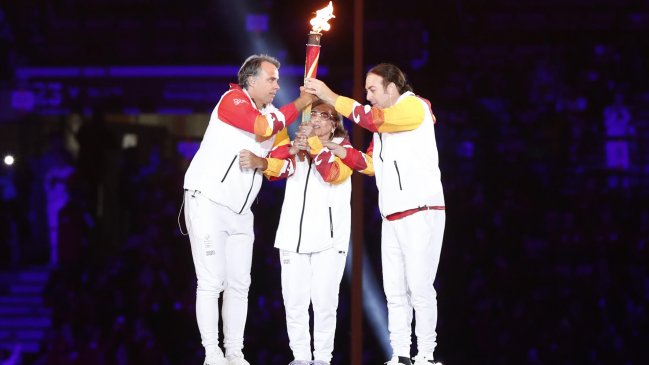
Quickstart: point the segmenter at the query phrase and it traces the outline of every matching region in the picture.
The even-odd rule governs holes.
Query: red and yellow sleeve
[[[267,158],[267,168],[263,173],[271,181],[283,179],[293,174],[295,170],[295,158],[290,154],[289,149],[291,145],[289,136],[286,129],[284,129],[278,133],[275,139],[273,147]]]
[[[426,112],[418,97],[413,95],[405,97],[393,106],[384,109],[367,105],[362,105],[353,99],[341,96],[336,99],[335,107],[338,112],[346,116],[355,123],[369,131],[382,133],[385,132],[396,132],[414,130],[423,122]]]
[[[237,90],[233,90],[224,95],[218,107],[218,111],[219,119],[235,127],[254,134],[260,137],[269,137],[277,133],[287,125],[287,121],[293,121],[298,115],[297,110],[294,103],[290,103],[276,111],[265,115],[260,113],[251,103],[248,97],[243,91]]]
[[[351,176],[353,170],[346,165],[328,149],[323,146],[318,137],[309,137],[308,141],[310,148],[310,153],[313,158],[314,163],[318,172],[326,182],[333,184],[339,184],[343,182]],[[349,143],[346,139],[342,145],[344,146],[345,142]]]
[[[342,161],[344,164],[354,170],[366,175],[372,176],[374,175],[373,160],[373,140],[368,148],[366,154],[354,148],[349,144],[348,146],[344,146],[347,150],[346,157]]]

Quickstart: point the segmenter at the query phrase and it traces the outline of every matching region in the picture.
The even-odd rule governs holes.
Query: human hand
[[[339,96],[333,92],[325,83],[317,79],[313,78],[305,78],[304,87],[304,91],[311,94],[315,95],[319,98],[334,106],[336,98]]]
[[[308,137],[302,133],[296,133],[295,140],[293,141],[294,145],[298,150],[303,151],[309,151],[310,147],[308,143]]]
[[[296,134],[295,140],[293,141],[291,146],[289,149],[289,153],[294,156],[300,161],[304,161],[305,157],[306,157],[308,148],[310,148],[306,139],[302,138]]]
[[[246,169],[260,169],[265,170],[267,167],[267,163],[266,159],[259,157],[250,151],[245,149],[240,151],[239,156],[239,164],[241,168]]]
[[[290,146],[288,151],[290,155],[295,156],[299,151],[299,149],[295,141],[293,141]]]
[[[309,122],[305,123],[301,123],[295,136],[299,135],[303,136],[307,138],[313,135],[314,135],[313,125]]]
[[[323,141],[321,140],[322,143],[324,147],[328,148],[334,155],[342,159],[346,157],[347,153],[346,149],[342,146],[334,142],[327,140]]]
[[[318,96],[312,93],[306,92],[304,86],[300,86],[300,98],[305,100],[309,103],[306,105],[309,105],[313,103],[319,99]]]

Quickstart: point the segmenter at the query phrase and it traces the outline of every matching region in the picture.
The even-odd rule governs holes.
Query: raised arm
[[[407,95],[392,106],[387,108],[380,108],[367,105],[363,105],[353,99],[341,96],[336,99],[335,104],[336,110],[360,126],[372,132],[396,132],[413,130],[420,126],[424,119],[426,114],[426,110],[421,98],[414,95]]]
[[[315,95],[330,104],[334,105],[337,111],[351,120],[360,126],[372,132],[394,132],[414,130],[422,123],[429,109],[432,115],[432,110],[430,106],[430,102],[411,93],[404,95],[397,103],[390,107],[386,108],[374,107],[370,105],[364,105],[350,98],[339,95],[335,93],[323,82],[317,79],[310,78],[306,80],[306,91]]]
[[[311,103],[314,97],[301,91],[300,96],[292,102],[268,114],[263,114],[253,106],[248,96],[240,89],[233,89],[226,93],[223,97],[218,106],[218,115],[221,120],[228,124],[261,137],[269,137],[277,133],[295,121],[299,111]]]

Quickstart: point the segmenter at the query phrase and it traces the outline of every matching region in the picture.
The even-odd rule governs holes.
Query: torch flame
[[[328,23],[329,20],[336,17],[333,14],[333,6],[331,0],[328,6],[322,9],[316,11],[316,17],[311,19],[310,22],[312,26],[312,33],[320,33],[322,30],[327,31],[332,27]]]

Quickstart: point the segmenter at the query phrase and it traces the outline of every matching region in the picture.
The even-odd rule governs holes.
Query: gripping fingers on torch
[[[307,151],[309,148],[308,141],[307,143],[306,137],[299,137],[297,141],[297,145],[298,149]]]

